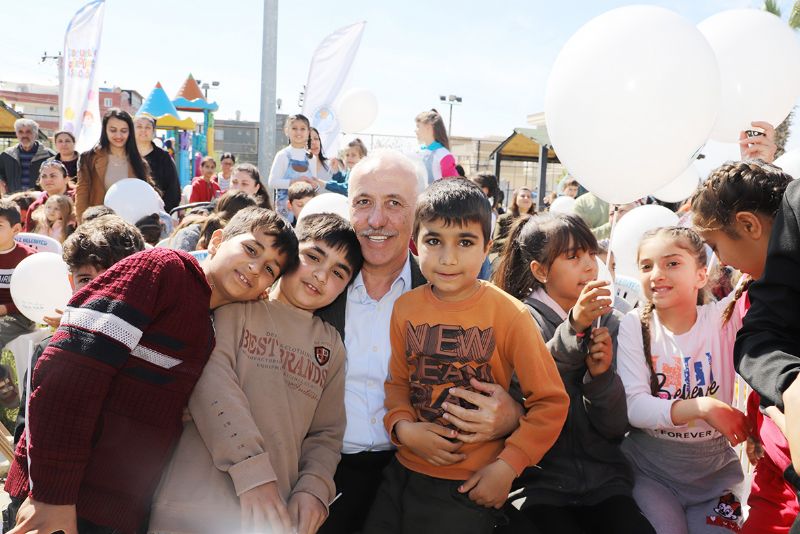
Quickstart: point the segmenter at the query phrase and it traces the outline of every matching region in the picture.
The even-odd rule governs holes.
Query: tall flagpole
[[[278,0],[264,0],[262,34],[262,60],[260,102],[260,119],[258,141],[258,166],[263,186],[266,188],[270,170],[275,153],[276,87],[276,82],[278,7]]]

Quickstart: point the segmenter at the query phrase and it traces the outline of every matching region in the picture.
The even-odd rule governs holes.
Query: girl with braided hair
[[[735,306],[749,309],[749,299],[746,292],[753,280],[761,277],[766,263],[767,247],[775,215],[778,210],[786,188],[793,179],[778,168],[758,161],[727,162],[715,170],[692,198],[693,222],[697,231],[716,253],[720,261],[743,272],[746,278],[737,288],[734,298],[725,310],[724,321],[731,317]],[[799,510],[794,487],[783,477],[791,462],[789,446],[784,434],[784,414],[773,405],[760,409],[761,397],[753,390],[747,400],[747,413],[752,432],[746,447],[749,460],[755,467],[748,503],[750,511],[741,532],[745,534],[788,533]]]
[[[741,311],[737,308],[726,323],[721,314],[734,296],[706,305],[703,290],[707,282],[705,245],[694,230],[680,227],[666,227],[647,232],[640,242],[637,259],[643,291],[648,301],[644,308],[634,310],[622,319],[618,337],[618,372],[625,388],[629,423],[633,427],[621,446],[632,465],[635,481],[633,494],[639,506],[659,534],[689,534],[738,532],[742,522],[741,506],[736,495],[743,479],[741,466],[733,447],[749,437],[745,415],[732,407],[735,376],[732,357],[736,333],[741,324]]]

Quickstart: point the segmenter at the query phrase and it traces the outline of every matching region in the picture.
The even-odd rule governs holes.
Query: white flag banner
[[[311,62],[304,95],[303,114],[309,118],[311,125],[319,131],[324,153],[333,156],[338,149],[340,128],[334,107],[336,101],[348,76],[352,64],[359,47],[366,22],[362,21],[339,29],[325,38],[316,49]]]
[[[65,35],[62,67],[63,71],[60,92],[60,128],[73,133],[76,138],[76,151],[87,151],[99,141],[101,130],[101,118],[99,114],[98,88],[96,81],[97,62],[102,31],[105,4],[105,0],[93,0],[81,8],[70,21]]]

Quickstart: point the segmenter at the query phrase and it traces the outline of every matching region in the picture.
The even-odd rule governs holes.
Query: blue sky
[[[453,111],[453,135],[508,135],[514,127],[525,126],[526,114],[542,111],[547,76],[561,46],[583,23],[609,9],[633,3],[613,0],[545,1],[512,0],[496,2],[465,0],[386,2],[371,0],[305,0],[301,2],[282,0],[279,10],[277,96],[283,100],[283,112],[298,111],[297,96],[307,78],[309,61],[321,38],[338,28],[363,19],[368,23],[351,76],[351,85],[372,89],[379,101],[379,117],[368,132],[413,136],[413,118],[418,112],[436,106],[439,94],[461,95],[465,102]],[[108,0],[99,70],[102,83],[139,90],[145,97],[158,80],[173,97],[189,72],[204,80],[219,80],[222,85],[209,95],[220,104],[219,118],[232,118],[239,109],[243,119],[258,121],[262,7],[262,0]],[[0,80],[56,83],[55,63],[40,63],[42,52],[54,53],[62,48],[64,31],[70,18],[86,0],[41,0],[37,2],[14,2],[5,8],[3,52],[0,56]],[[728,8],[761,6],[758,0],[678,0],[646,2],[670,8],[695,22]],[[783,0],[781,4],[787,12],[791,2]]]

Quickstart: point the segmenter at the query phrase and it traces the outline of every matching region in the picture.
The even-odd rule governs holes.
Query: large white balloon
[[[162,211],[164,207],[163,201],[151,186],[145,181],[135,178],[126,178],[115,183],[107,191],[103,203],[114,210],[116,214],[133,225],[143,217]]]
[[[676,214],[663,206],[655,205],[646,205],[635,208],[626,214],[617,222],[612,234],[610,246],[615,258],[616,270],[617,275],[638,279],[637,257],[639,244],[643,235],[648,231],[661,227],[676,226],[679,219]]]
[[[736,9],[719,12],[703,21],[697,26],[710,44],[716,56],[721,78],[721,96],[719,113],[710,138],[725,142],[736,142],[740,131],[749,129],[751,121],[766,121],[776,126],[784,120],[793,107],[800,93],[800,46],[793,30],[781,19],[763,10],[749,9]]]
[[[48,252],[41,252],[27,257],[20,262],[13,271],[10,282],[10,292],[14,303],[23,315],[37,323],[43,323],[43,316],[56,316],[55,309],[64,310],[65,306],[72,296],[72,291],[69,281],[67,265],[59,254]]]
[[[719,76],[713,51],[694,25],[676,13],[660,7],[638,5],[615,9],[597,17],[578,30],[563,47],[549,76],[545,101],[545,113],[548,133],[560,160],[582,185],[605,201],[617,204],[628,203],[651,193],[675,178],[688,166],[707,139],[715,120],[719,97]]]
[[[551,203],[549,210],[552,213],[574,214],[575,199],[573,197],[566,195],[558,197]]]
[[[350,216],[348,197],[337,193],[324,193],[313,198],[304,205],[298,217],[298,221],[312,214],[327,213],[333,213],[339,215],[349,222]]]
[[[677,202],[682,201],[690,197],[695,191],[700,183],[700,176],[698,170],[694,165],[690,165],[685,171],[672,181],[652,194],[655,198],[664,202]]]
[[[774,161],[774,165],[781,168],[785,173],[796,179],[796,178],[800,177],[800,149],[795,149],[785,153]]]
[[[347,91],[338,102],[337,107],[337,115],[342,132],[353,133],[360,132],[368,128],[376,119],[378,112],[378,104],[377,99],[371,91],[363,88],[354,88]]]

